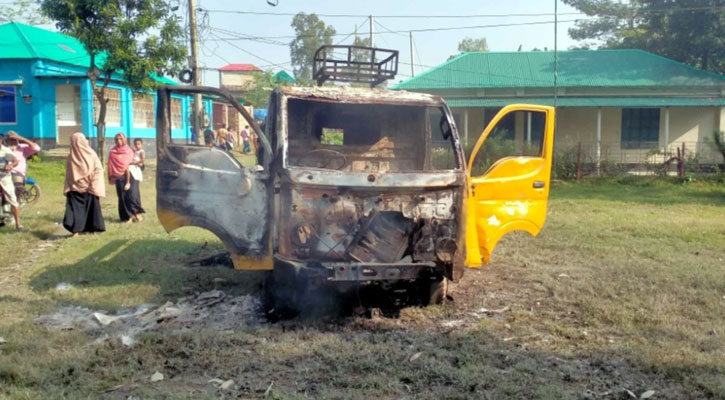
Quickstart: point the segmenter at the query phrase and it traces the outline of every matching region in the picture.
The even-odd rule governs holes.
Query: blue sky
[[[294,32],[290,25],[292,16],[238,14],[231,11],[282,13],[294,14],[301,11],[306,13],[358,15],[351,17],[320,17],[326,24],[334,26],[339,35],[335,37],[335,43],[352,44],[353,36],[345,37],[357,29],[360,35],[368,35],[369,23],[365,16],[374,15],[374,37],[376,46],[400,51],[399,81],[411,75],[408,33],[390,33],[385,30],[398,31],[435,28],[464,28],[444,31],[414,32],[416,74],[445,61],[450,55],[455,54],[458,42],[466,37],[478,38],[485,37],[491,51],[515,51],[521,46],[523,50],[554,48],[554,23],[554,0],[482,0],[478,1],[434,0],[403,1],[395,0],[331,1],[280,0],[276,7],[269,6],[266,0],[197,0],[197,6],[210,11],[198,13],[201,24],[201,63],[208,68],[217,68],[230,63],[251,63],[266,69],[291,71],[288,43]],[[573,25],[572,20],[585,17],[574,9],[559,2],[558,49],[566,49],[577,43],[568,37],[567,29]],[[449,18],[390,18],[402,15],[426,16],[475,15],[488,15],[483,17]],[[208,71],[204,75],[204,85],[218,85],[218,72]],[[270,38],[271,43],[231,38],[241,35]],[[491,27],[490,25],[522,24],[531,23],[526,25]],[[491,16],[502,14],[520,14],[517,16]],[[186,1],[180,0],[183,12]],[[482,25],[490,27],[469,28]]]

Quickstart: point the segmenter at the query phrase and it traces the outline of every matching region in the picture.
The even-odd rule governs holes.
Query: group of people
[[[207,128],[204,132],[204,140],[207,147],[218,147],[227,151],[236,150],[246,154],[251,152],[251,147],[253,144],[255,155],[257,151],[257,137],[253,130],[247,125],[239,133],[235,127],[228,130],[226,125],[223,125],[215,131]]]
[[[66,173],[63,192],[66,198],[66,208],[62,225],[75,236],[85,232],[105,232],[105,224],[99,199],[105,196],[105,178],[116,187],[119,217],[122,222],[139,222],[143,220],[144,210],[141,203],[140,192],[140,184],[143,180],[145,157],[142,140],[138,138],[134,140],[132,149],[128,144],[126,136],[122,133],[115,134],[115,144],[109,151],[107,176],[104,172],[104,166],[84,135],[78,131],[71,136],[69,153],[66,163]],[[17,230],[23,230],[20,217],[19,196],[25,184],[26,177],[27,159],[41,150],[39,145],[9,130],[5,135],[0,134],[0,186],[3,201],[9,205],[15,220]]]
[[[75,236],[85,232],[105,232],[105,224],[100,204],[100,198],[106,196],[104,166],[84,135],[78,131],[71,136],[69,153],[66,163],[66,174],[63,192],[66,198],[66,208],[62,225]],[[107,174],[108,182],[116,187],[119,217],[122,222],[140,222],[144,213],[140,196],[140,184],[143,180],[143,173],[145,158],[142,139],[136,137],[131,148],[124,133],[117,133],[114,138],[115,145],[109,151]],[[24,186],[26,177],[26,160],[41,149],[38,145],[12,131],[8,131],[0,147],[0,185],[4,201],[9,204],[16,223],[16,229],[22,230],[18,195]],[[223,126],[215,132],[208,128],[204,133],[204,139],[207,146],[215,146],[229,151],[236,150],[250,154],[252,145],[256,154],[258,146],[256,134],[248,125],[238,133],[235,128],[228,130]]]
[[[75,236],[87,232],[105,232],[105,224],[100,204],[100,198],[105,196],[105,177],[103,166],[95,151],[91,148],[88,141],[82,133],[76,132],[71,137],[71,146],[66,165],[66,175],[64,187],[64,193],[66,197],[66,209],[62,225]],[[128,145],[126,136],[122,133],[117,133],[114,138],[115,144],[109,152],[107,177],[110,184],[115,184],[118,201],[118,211],[120,220],[127,223],[135,221],[139,222],[143,220],[142,216],[145,212],[141,204],[139,183],[143,180],[143,173],[145,158],[142,139],[134,139],[133,148]]]
[[[19,135],[15,132],[11,130],[4,135],[0,133],[0,187],[4,201],[10,205],[11,211],[15,220],[17,230],[23,230],[20,218],[19,196],[22,193],[26,178],[27,162],[28,158],[40,151],[40,147],[35,143]]]

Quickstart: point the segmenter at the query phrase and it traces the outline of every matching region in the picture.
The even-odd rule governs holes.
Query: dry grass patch
[[[621,183],[559,184],[553,188],[547,224],[538,238],[512,234],[499,244],[488,267],[468,271],[462,281],[452,286],[454,302],[440,306],[402,309],[399,318],[326,318],[275,323],[256,322],[227,329],[198,326],[185,331],[168,324],[138,336],[139,342],[130,349],[113,340],[96,343],[96,334],[80,330],[64,331],[49,330],[32,323],[37,317],[68,305],[110,311],[150,302],[158,304],[204,290],[219,289],[231,294],[257,294],[262,276],[217,267],[191,268],[188,262],[221,250],[221,244],[207,232],[185,228],[169,236],[158,226],[153,208],[154,182],[150,178],[141,188],[149,213],[145,222],[128,226],[110,222],[107,233],[70,240],[45,241],[53,232],[64,207],[50,195],[38,206],[39,216],[26,219],[40,235],[0,232],[22,247],[10,257],[13,261],[37,254],[20,268],[0,264],[0,335],[8,342],[0,346],[0,398],[221,398],[454,398],[606,398],[617,399],[655,389],[655,399],[725,398],[725,273],[722,248],[725,241],[725,187],[705,184],[684,185],[644,180]],[[115,193],[102,202],[108,221],[115,217]],[[222,390],[209,379],[235,380],[228,389]],[[59,188],[62,176],[42,183],[43,188]],[[47,163],[48,170],[33,174],[50,178],[58,165]],[[155,383],[148,380],[155,371],[163,372],[165,379]],[[2,239],[0,250],[11,251],[17,247]],[[70,290],[58,290],[58,283],[70,283]]]

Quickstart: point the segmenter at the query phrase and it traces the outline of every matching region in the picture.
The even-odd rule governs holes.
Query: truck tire
[[[429,289],[427,305],[434,305],[443,303],[447,295],[448,284],[448,280],[446,277],[442,277],[442,278],[431,281]]]

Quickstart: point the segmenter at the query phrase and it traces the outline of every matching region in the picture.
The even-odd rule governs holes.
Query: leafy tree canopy
[[[294,75],[298,82],[305,84],[309,83],[312,79],[313,63],[314,55],[317,49],[323,45],[331,45],[334,36],[336,32],[334,28],[325,24],[315,13],[307,14],[301,12],[294,16],[290,26],[294,28],[296,37],[290,43],[290,52]]]
[[[482,52],[489,51],[489,49],[486,38],[484,37],[477,39],[466,37],[458,43],[458,48],[459,53],[449,57],[448,60],[452,59],[463,53],[468,52]]]
[[[41,25],[50,22],[40,14],[36,2],[29,0],[16,0],[14,4],[5,4],[0,7],[0,23],[4,23],[13,21],[25,23],[31,25]]]
[[[371,55],[371,51],[361,50],[352,50],[352,59],[355,61],[359,61],[361,62],[366,61],[370,61]],[[359,36],[355,36],[353,44],[354,46],[371,47],[371,42],[370,37],[363,38]]]
[[[121,74],[127,86],[135,90],[153,90],[158,84],[152,77],[152,73],[159,76],[176,74],[185,58],[186,50],[182,42],[184,35],[178,19],[164,0],[41,0],[41,9],[43,14],[55,21],[57,29],[76,38],[83,44],[90,57],[90,65],[88,75],[92,85],[94,94],[100,105],[97,119],[99,154],[103,160],[103,148],[105,140],[105,119],[107,99],[105,95],[105,90],[114,71]]]
[[[583,47],[618,48],[638,48],[704,69],[719,73],[725,73],[725,0],[576,0],[562,0],[595,19],[578,21],[568,32],[573,39],[584,41]]]
[[[257,72],[254,73],[254,80],[250,90],[247,91],[243,97],[256,108],[266,108],[268,103],[271,92],[275,89],[279,87],[290,85],[291,83],[283,81],[275,82],[274,73],[268,70],[269,71]]]

